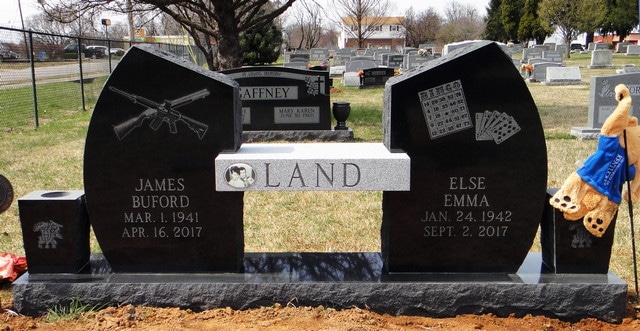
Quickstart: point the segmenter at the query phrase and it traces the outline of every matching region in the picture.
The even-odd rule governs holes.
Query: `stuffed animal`
[[[586,229],[596,237],[602,237],[616,213],[622,197],[627,200],[628,196],[626,183],[627,179],[631,180],[631,200],[636,202],[640,194],[640,179],[634,180],[636,170],[640,164],[640,129],[637,118],[630,115],[631,105],[631,98],[628,88],[622,84],[615,86],[615,95],[618,105],[602,126],[596,152],[587,159],[582,167],[568,177],[559,190],[550,200],[551,205],[561,211],[567,220],[574,221],[583,218],[583,223]],[[625,135],[628,147],[625,152]]]

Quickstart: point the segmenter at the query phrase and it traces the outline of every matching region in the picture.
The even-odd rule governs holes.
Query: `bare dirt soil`
[[[356,330],[360,331],[377,330],[538,330],[546,331],[561,330],[602,331],[612,330],[635,331],[640,330],[640,304],[629,303],[626,316],[619,324],[609,323],[591,318],[572,323],[560,320],[540,316],[508,317],[498,317],[491,314],[479,315],[462,315],[451,318],[433,318],[413,316],[390,316],[356,308],[343,310],[321,307],[276,306],[247,310],[233,310],[229,308],[214,309],[201,312],[195,312],[173,308],[159,308],[126,306],[106,308],[98,311],[85,313],[75,319],[50,322],[41,317],[33,318],[22,316],[12,316],[9,310],[4,309],[0,315],[0,331],[37,330],[80,330],[84,331],[105,330],[258,330]],[[5,302],[5,307],[9,307],[10,303]]]

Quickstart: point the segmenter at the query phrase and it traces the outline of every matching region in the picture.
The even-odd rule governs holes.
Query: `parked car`
[[[570,46],[570,50],[573,51],[584,51],[585,49],[583,45],[579,43],[572,43]]]
[[[87,48],[85,44],[81,44],[80,48],[81,53],[83,53],[86,58],[90,58],[95,59],[104,57],[105,53],[98,49],[91,49]],[[68,44],[63,50],[64,54],[65,54],[64,58],[74,58],[77,56],[73,55],[78,53],[78,44]]]
[[[124,49],[120,48],[111,48],[110,51],[111,55],[121,56],[124,55],[125,51]]]
[[[88,46],[87,45],[87,50],[97,50],[103,53],[105,56],[108,55],[108,50],[106,46],[92,45]]]
[[[16,59],[20,58],[20,54],[10,50],[7,46],[1,45],[0,46],[0,61],[4,60],[5,59]]]

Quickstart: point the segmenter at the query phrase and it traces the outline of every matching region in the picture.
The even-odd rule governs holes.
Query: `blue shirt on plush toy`
[[[626,155],[624,149],[619,143],[619,136],[600,136],[596,152],[587,159],[582,167],[577,170],[578,175],[586,182],[608,198],[611,201],[620,204],[621,200],[621,192],[624,182],[627,181],[626,172],[624,169],[626,162]],[[634,179],[636,170],[635,166],[631,165],[629,168],[629,179]]]

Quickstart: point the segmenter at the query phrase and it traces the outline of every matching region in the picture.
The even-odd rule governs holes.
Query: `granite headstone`
[[[405,55],[397,54],[393,54],[395,55],[390,55],[388,58],[387,66],[391,68],[402,68],[405,59]]]
[[[411,157],[411,190],[407,192],[383,192],[382,254],[388,272],[515,272],[523,262],[534,240],[544,207],[547,172],[546,144],[538,111],[525,83],[509,57],[494,42],[479,42],[388,80],[385,86],[383,118],[384,143],[390,151],[402,150]]]
[[[81,271],[88,265],[90,256],[89,239],[89,221],[86,210],[84,192],[80,190],[76,191],[34,191],[18,199],[21,226],[23,235],[24,247],[28,264],[28,270],[30,274],[45,273],[77,273]]]
[[[300,69],[305,70],[309,68],[309,60],[304,58],[294,58],[290,60],[292,61],[286,62],[282,65],[286,68]]]
[[[538,48],[524,48],[522,52],[522,62],[524,63],[528,63],[528,60],[534,58],[542,58],[542,56],[543,50]]]
[[[639,116],[638,107],[640,103],[640,72],[634,72],[636,73],[619,74],[607,76],[592,76],[590,80],[589,102],[588,115],[588,121],[587,125],[592,128],[601,128],[605,120],[613,111],[618,104],[614,97],[615,94],[614,89],[617,84],[625,84],[629,89],[632,100],[631,112],[633,116]]]
[[[608,49],[596,49],[592,51],[590,66],[589,64],[588,69],[601,69],[614,68],[613,62],[612,51]]]
[[[328,48],[312,48],[309,53],[310,55],[310,60],[315,61],[327,61],[329,58],[329,52]]]
[[[540,62],[542,63],[537,63],[533,64],[533,67],[532,76],[530,79],[531,81],[540,82],[544,82],[546,79],[547,72],[548,68],[553,67],[560,67],[564,66],[560,63],[554,62]]]
[[[329,130],[331,125],[330,102],[329,90],[330,86],[329,71],[304,70],[279,67],[265,66],[263,67],[246,67],[226,70],[221,72],[236,81],[240,86],[240,97],[242,101],[243,115],[243,130],[249,131],[254,130]]]
[[[214,159],[221,151],[236,151],[242,142],[241,115],[241,102],[237,83],[225,75],[204,69],[177,58],[168,52],[149,46],[133,46],[122,59],[108,79],[98,100],[90,122],[85,145],[84,166],[84,179],[88,212],[97,239],[105,257],[115,272],[237,272],[241,269],[244,250],[243,237],[243,192],[219,192],[215,190]]]
[[[396,70],[393,68],[384,68],[371,68],[363,70],[363,74],[361,78],[361,88],[373,87],[377,87],[384,86],[387,80],[395,75]]]
[[[628,47],[627,45],[627,50],[625,54],[625,55],[632,56],[640,55],[640,45],[629,45]]]
[[[542,259],[546,270],[557,273],[589,273],[604,274],[608,272],[614,236],[616,219],[615,216],[604,235],[598,239],[585,229],[582,219],[571,221],[564,218],[561,212],[546,202],[545,206],[544,217],[542,218],[540,238],[542,250]],[[547,198],[551,198],[558,188],[548,189]]]
[[[579,67],[575,66],[565,67],[561,66],[559,67],[555,67],[547,67],[546,74],[545,82],[541,82],[545,85],[574,85],[583,84]]]

